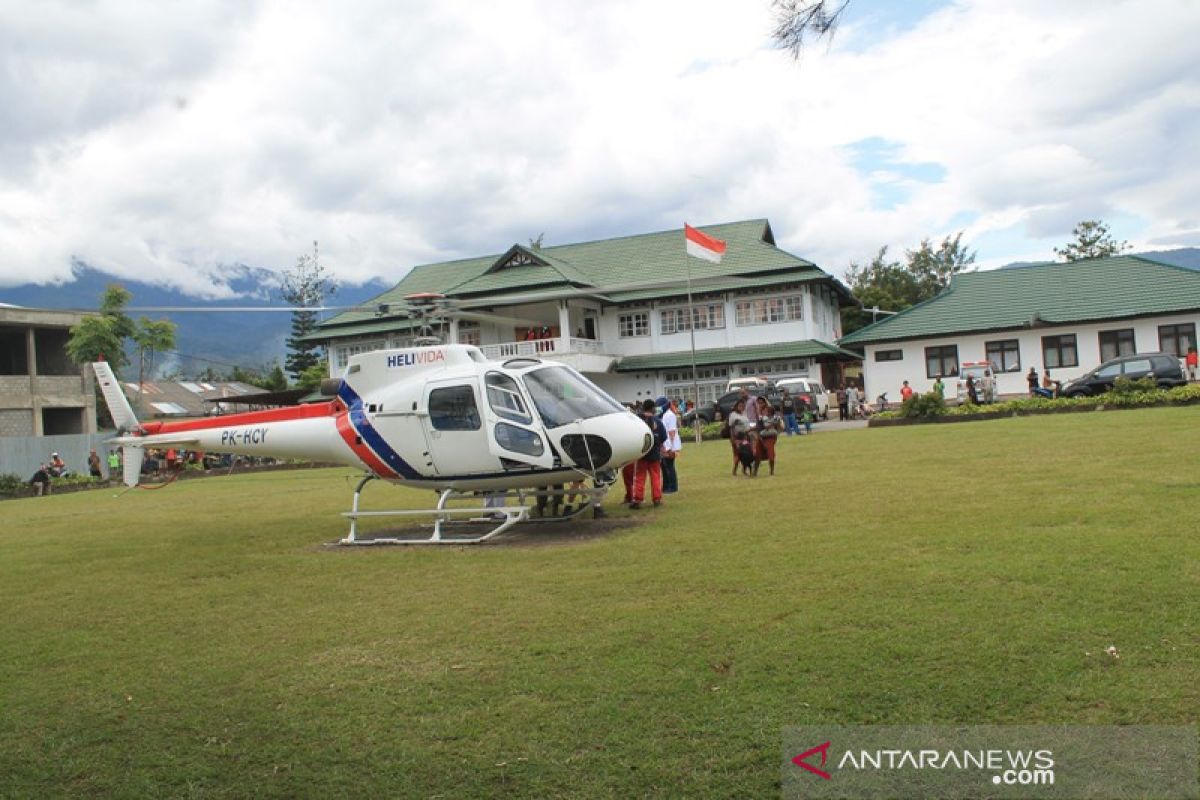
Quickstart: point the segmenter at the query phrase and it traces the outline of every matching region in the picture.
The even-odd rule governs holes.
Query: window
[[[1120,330],[1102,331],[1099,334],[1100,361],[1107,361],[1120,356],[1136,354],[1134,329],[1121,329]]]
[[[623,407],[578,373],[565,366],[554,366],[532,371],[524,375],[523,381],[546,428],[554,428],[584,419],[623,411]]]
[[[958,375],[958,354],[956,345],[945,345],[925,348],[925,353],[927,372],[927,377],[932,378]]]
[[[802,295],[788,295],[790,296],[760,298],[738,301],[735,306],[736,310],[735,322],[739,326],[781,323],[803,319],[802,306]]]
[[[507,375],[496,372],[488,372],[485,378],[488,401],[493,411],[500,416],[518,422],[528,424],[532,422],[532,418],[526,408],[518,387],[515,381]]]
[[[1139,377],[1143,376],[1152,372],[1152,365],[1149,358],[1141,359],[1140,358],[1124,362],[1122,367],[1124,375],[1131,375]]]
[[[381,340],[366,341],[354,342],[349,344],[338,346],[335,351],[335,365],[339,368],[346,368],[351,357],[358,354],[386,348],[386,342]]]
[[[540,456],[544,451],[544,446],[541,437],[532,431],[502,422],[496,424],[495,431],[496,442],[499,446],[507,450],[533,456]]]
[[[1073,367],[1078,365],[1076,337],[1073,333],[1069,335],[1049,336],[1042,337],[1042,343],[1044,367],[1048,369],[1063,367]]]
[[[899,349],[893,349],[891,350],[879,350],[875,352],[874,359],[876,362],[903,361],[903,350]]]
[[[620,315],[618,318],[618,333],[621,338],[627,338],[649,336],[649,316],[647,312],[636,312],[634,313]]]
[[[992,341],[985,344],[986,359],[992,363],[999,372],[1021,372],[1019,345],[1018,340],[1014,339]]]
[[[1096,378],[1107,379],[1113,379],[1121,373],[1122,365],[1119,363],[1106,366],[1096,371],[1095,376]]]
[[[478,322],[468,321],[459,321],[458,325],[457,342],[461,344],[477,346],[481,345],[481,330]]]
[[[434,429],[447,431],[471,431],[480,429],[481,422],[473,388],[468,385],[434,389],[429,395],[428,408],[431,424]]]
[[[692,309],[695,330],[711,329],[720,329],[725,327],[724,304],[720,303],[694,305]],[[665,309],[660,312],[661,333],[665,335],[689,331],[687,307],[683,308]]]
[[[1196,332],[1194,323],[1166,325],[1159,326],[1159,334],[1160,350],[1181,357],[1185,356],[1191,348],[1196,347]]]

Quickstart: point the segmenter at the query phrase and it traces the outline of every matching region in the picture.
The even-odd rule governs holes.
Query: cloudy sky
[[[69,279],[73,259],[125,276],[219,294],[229,264],[284,269],[319,239],[324,263],[345,281],[396,280],[415,264],[501,251],[541,234],[551,244],[756,217],[769,217],[780,245],[837,273],[886,244],[898,250],[961,230],[983,266],[1050,257],[1079,219],[1102,218],[1140,250],[1200,244],[1200,3],[1193,0],[907,0],[853,0],[835,39],[812,47],[798,63],[770,45],[770,0],[633,0],[464,2],[460,0],[263,1],[33,3],[0,0],[0,286]]]

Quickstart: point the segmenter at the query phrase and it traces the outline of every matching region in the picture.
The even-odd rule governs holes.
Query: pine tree
[[[1118,255],[1130,249],[1128,241],[1117,241],[1111,235],[1108,227],[1104,222],[1097,220],[1084,220],[1077,224],[1071,233],[1076,237],[1074,241],[1070,242],[1062,248],[1054,248],[1055,253],[1067,262],[1085,259]]]
[[[299,257],[294,268],[284,273],[281,291],[283,299],[292,306],[303,309],[320,307],[326,298],[336,293],[336,285],[319,261],[318,244],[315,240],[312,254]],[[324,354],[321,344],[303,339],[317,329],[318,311],[298,310],[292,314],[291,334],[286,343],[289,351],[285,361],[286,371],[296,380],[313,367],[321,364]]]

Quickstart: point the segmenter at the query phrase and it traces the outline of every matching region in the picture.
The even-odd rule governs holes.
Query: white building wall
[[[899,402],[902,381],[907,380],[916,392],[928,392],[934,379],[926,376],[925,347],[958,345],[959,362],[986,360],[986,342],[1010,339],[1018,339],[1020,352],[1020,370],[998,375],[998,392],[1007,395],[1027,394],[1028,387],[1025,376],[1031,366],[1036,368],[1040,378],[1045,370],[1042,346],[1042,337],[1075,334],[1078,366],[1051,369],[1052,378],[1065,383],[1086,373],[1101,363],[1099,332],[1133,328],[1136,352],[1155,352],[1160,350],[1159,326],[1191,323],[1200,328],[1200,314],[1182,314],[1098,323],[1041,327],[1036,329],[943,337],[866,345],[863,365],[866,396],[873,401],[880,393],[887,392],[890,401]],[[902,350],[903,358],[898,361],[876,361],[876,353],[888,350]],[[946,397],[952,399],[955,391],[951,381],[946,380]]]

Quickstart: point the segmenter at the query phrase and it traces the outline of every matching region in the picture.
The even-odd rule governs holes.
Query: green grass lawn
[[[319,545],[343,536],[352,478],[344,469],[290,472],[182,482],[160,491],[100,491],[0,503],[0,797],[79,795],[217,797],[778,796],[782,726],[833,723],[1182,723],[1194,721],[1200,698],[1200,408],[1168,408],[831,433],[781,441],[777,477],[730,478],[727,442],[688,446],[679,464],[682,488],[663,508],[630,513],[609,500],[614,517],[637,513],[646,523],[574,544],[330,550]],[[365,496],[374,507],[423,502],[433,495],[374,485]]]

